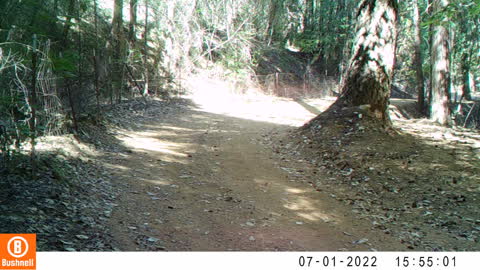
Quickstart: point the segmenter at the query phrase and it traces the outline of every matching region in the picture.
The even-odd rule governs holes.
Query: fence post
[[[277,95],[279,94],[278,88],[279,86],[279,79],[278,72],[275,73],[274,84],[274,94]]]
[[[36,179],[36,155],[35,151],[36,129],[36,116],[37,96],[36,92],[37,74],[37,37],[35,33],[32,38],[32,71],[30,99],[31,114],[30,125],[31,150],[31,157],[30,155],[31,163],[31,175],[32,179]]]

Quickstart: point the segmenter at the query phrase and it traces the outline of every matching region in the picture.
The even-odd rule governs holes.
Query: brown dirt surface
[[[106,156],[105,160],[113,174],[113,185],[119,189],[118,205],[113,211],[110,226],[116,249],[128,251],[137,250],[201,251],[214,250],[252,250],[256,251],[291,250],[400,250],[405,248],[389,235],[379,234],[369,228],[369,224],[353,215],[348,206],[339,205],[335,199],[325,194],[320,194],[308,184],[309,179],[303,175],[302,169],[282,166],[284,160],[268,145],[270,131],[286,132],[291,126],[251,120],[208,111],[210,104],[196,104],[185,101],[178,101],[168,105],[169,110],[152,102],[148,109],[135,119],[135,127],[131,130],[119,129],[115,137],[126,147],[121,154]],[[243,104],[251,108],[261,105],[251,100]],[[124,123],[118,125],[128,127],[133,120],[124,116]],[[215,100],[217,105],[227,100]]]
[[[241,96],[224,91],[228,87],[217,81],[206,82],[192,80],[197,92],[183,99],[126,102],[105,113],[104,119],[95,119],[96,126],[83,121],[77,138],[66,136],[43,138],[37,147],[42,161],[36,181],[29,181],[22,164],[2,175],[0,207],[5,213],[0,218],[2,232],[37,232],[40,250],[95,251],[106,250],[141,251],[317,250],[341,251],[372,250],[392,251],[403,250],[479,250],[480,216],[478,211],[480,135],[472,130],[436,126],[425,119],[416,119],[414,100],[393,100],[391,113],[395,128],[388,131],[370,121],[368,112],[361,108],[352,108],[321,116],[306,126],[299,128],[331,104],[333,99],[298,99],[277,98],[249,93]]]
[[[415,119],[414,100],[393,100],[391,111],[394,128],[388,132],[371,121],[368,111],[361,108],[352,108],[334,111],[322,115],[299,130],[294,130],[288,136],[280,135],[275,137],[273,145],[283,156],[298,157],[309,161],[310,165],[303,175],[310,175],[312,187],[322,194],[331,194],[338,202],[349,206],[358,217],[369,222],[369,228],[392,236],[409,250],[445,251],[480,250],[479,236],[480,232],[480,214],[478,210],[480,190],[479,181],[480,135],[475,131],[459,128],[447,128],[438,126],[425,119]],[[281,145],[275,142],[289,142]]]
[[[42,160],[37,181],[30,181],[20,173],[28,168],[19,167],[10,172],[1,182],[2,201],[0,207],[7,214],[0,217],[0,229],[5,232],[34,232],[39,235],[39,250],[96,251],[105,250],[140,251],[287,251],[291,250],[332,251],[380,250],[385,251],[409,250],[444,251],[479,250],[480,214],[477,209],[480,191],[479,182],[480,135],[473,130],[437,126],[416,114],[414,100],[392,100],[391,114],[394,128],[387,131],[373,122],[365,108],[350,108],[323,115],[304,126],[306,122],[325,110],[335,99],[276,98],[251,92],[240,95],[226,91],[229,87],[226,82],[192,78],[190,88],[198,91],[181,99],[161,100],[135,100],[118,105],[106,112],[103,119],[86,118],[81,124],[81,132],[76,136],[43,138],[37,147]]]
[[[183,104],[181,109],[172,114],[162,114],[157,119],[142,121],[134,131],[117,134],[132,151],[127,155],[107,157],[114,171],[114,185],[120,189],[118,201],[110,222],[115,247],[121,250],[288,250],[345,250],[398,249],[403,247],[387,235],[378,235],[365,228],[366,223],[349,214],[348,208],[338,206],[335,200],[326,195],[322,196],[305,184],[307,180],[300,176],[300,169],[295,171],[279,166],[280,158],[264,142],[266,133],[273,128],[286,131],[289,127],[231,117],[202,111],[191,104]]]
[[[369,120],[369,114],[361,108],[353,108],[323,116],[300,129],[298,127],[329,106],[333,99],[295,100],[258,96],[239,96],[222,92],[223,85],[210,84],[195,95],[167,104],[153,102],[147,107],[128,105],[122,110],[112,113],[126,116],[116,126],[115,137],[105,139],[123,147],[117,154],[106,155],[104,160],[113,175],[113,186],[117,188],[119,196],[109,223],[115,249],[122,250],[340,250],[479,250],[480,217],[476,208],[480,189],[478,183],[479,135],[471,130],[442,128],[416,116],[414,102],[409,100],[393,100],[391,113],[395,128],[387,132]]]

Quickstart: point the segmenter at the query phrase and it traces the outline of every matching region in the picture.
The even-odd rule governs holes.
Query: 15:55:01
[[[456,257],[442,256],[444,257],[428,256],[411,257],[405,256],[397,256],[396,261],[397,267],[407,267],[411,266],[426,267],[456,267]]]

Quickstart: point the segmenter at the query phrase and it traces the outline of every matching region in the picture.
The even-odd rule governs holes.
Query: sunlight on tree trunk
[[[418,96],[417,103],[418,101],[418,108],[421,113],[425,113],[425,88],[424,84],[423,63],[423,58],[421,46],[422,42],[421,19],[418,4],[419,6],[418,0],[413,0],[413,4],[412,19],[414,27],[414,51],[415,49],[414,57],[412,63],[415,71],[416,77],[416,81],[415,83]]]
[[[444,20],[434,25],[432,31],[433,29],[431,44],[432,49],[431,56],[432,73],[431,76],[431,88],[432,86],[430,101],[430,119],[442,125],[450,125],[451,123],[449,103],[450,97],[450,57],[449,53],[450,46],[449,41],[450,34],[445,24],[445,20]],[[448,0],[434,0],[433,5],[434,13],[438,12],[445,8],[448,4]]]
[[[357,15],[357,32],[355,40],[353,57],[351,58],[345,81],[343,88],[343,93],[336,103],[342,106],[356,106],[368,104],[375,116],[388,126],[390,125],[390,119],[388,113],[388,107],[395,57],[396,44],[395,44],[397,32],[396,27],[398,6],[396,1],[388,0],[364,0],[360,6]]]

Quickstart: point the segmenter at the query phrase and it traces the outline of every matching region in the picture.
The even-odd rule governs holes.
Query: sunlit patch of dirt
[[[192,89],[195,89],[190,96],[195,102],[199,106],[199,110],[206,111],[213,113],[245,119],[264,122],[299,127],[306,123],[305,122],[314,117],[320,112],[318,109],[324,110],[335,100],[332,98],[318,99],[297,99],[277,97],[264,94],[260,89],[252,88],[245,90],[246,94],[237,92],[231,89],[228,83],[203,77],[196,77],[189,80],[189,84]],[[313,104],[308,106],[307,102]]]

